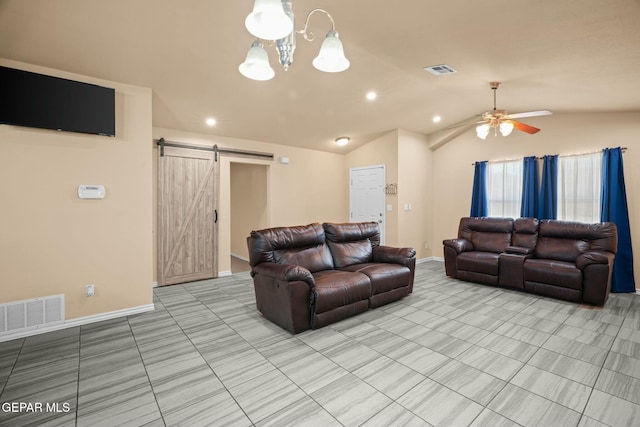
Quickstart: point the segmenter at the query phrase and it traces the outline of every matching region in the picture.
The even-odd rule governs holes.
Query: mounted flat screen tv
[[[0,66],[0,124],[4,124],[110,136],[115,136],[115,89],[36,73]]]

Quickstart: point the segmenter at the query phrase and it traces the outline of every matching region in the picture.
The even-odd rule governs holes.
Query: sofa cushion
[[[546,284],[579,290],[582,289],[582,271],[576,267],[574,263],[561,261],[550,259],[527,259],[524,264],[524,269],[523,274],[525,282],[534,282]]]
[[[332,258],[329,249],[326,244],[322,244],[302,249],[286,249],[274,251],[274,261],[280,264],[297,265],[302,266],[309,270],[312,273],[333,268]]]
[[[461,218],[458,234],[458,237],[471,241],[473,245],[473,250],[487,252],[494,252],[499,253],[504,251],[506,247],[511,244],[511,235],[513,228],[513,219],[508,218],[471,217]]]
[[[339,269],[351,265],[365,263],[371,261],[372,257],[372,244],[367,240],[360,240],[362,241],[338,243],[328,241],[327,245],[330,249],[335,267]]]
[[[503,233],[481,232],[473,231],[471,234],[471,241],[475,251],[489,252],[500,253],[505,251],[507,246],[511,245],[511,233]]]
[[[574,263],[579,255],[590,248],[590,243],[584,240],[578,240],[566,238],[560,238],[540,236],[536,245],[534,252],[536,258],[555,260]]]
[[[371,222],[363,223],[345,223],[341,224],[331,223],[324,223],[323,225],[325,232],[327,243],[333,257],[333,261],[335,268],[342,268],[350,265],[370,262],[372,258],[372,246],[379,246],[379,223]]]
[[[255,231],[251,232],[248,241],[250,263],[252,267],[264,262],[273,262],[284,264],[299,265],[306,268],[311,272],[333,269],[333,262],[330,251],[325,242],[325,235],[323,227],[317,223],[303,226],[287,227],[279,227]]]
[[[500,254],[491,252],[485,252],[474,251],[470,252],[464,252],[458,255],[456,261],[457,269],[460,270],[470,271],[498,276],[499,258]]]
[[[473,244],[473,250],[478,251],[499,253],[504,251],[507,246],[511,244],[511,235],[513,228],[513,219],[509,218],[469,217],[461,218],[457,237],[468,240]]]
[[[320,313],[351,304],[359,301],[366,300],[371,296],[371,283],[369,278],[365,275],[361,273],[335,270],[326,270],[314,273],[315,287],[316,297],[315,312]]]
[[[335,242],[344,242],[362,240],[367,239],[371,241],[373,246],[378,246],[380,243],[379,224],[376,222],[361,222],[359,223],[323,223],[323,228],[324,228],[327,240]]]
[[[513,235],[511,245],[514,246],[521,247],[533,250],[536,244],[538,237],[538,231],[539,221],[535,218],[517,218],[514,222]]]
[[[574,263],[580,254],[589,250],[604,250],[615,253],[617,246],[617,234],[615,224],[611,223],[600,223],[590,224],[575,222],[552,220],[541,220],[539,226],[539,238],[534,252],[536,258],[544,258]]]
[[[399,288],[408,286],[411,282],[411,273],[410,268],[397,264],[364,263],[366,264],[357,264],[344,267],[342,270],[358,272],[367,275],[371,281],[372,293],[373,295],[390,291]]]

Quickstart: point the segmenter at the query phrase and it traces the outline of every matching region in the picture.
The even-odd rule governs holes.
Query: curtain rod
[[[560,157],[568,157],[593,154],[601,153],[604,149],[601,150],[588,152],[571,154],[561,155],[557,155]],[[621,147],[621,151],[626,153],[627,147]]]
[[[164,156],[164,147],[171,147],[192,149],[206,151],[211,151],[215,153],[215,158],[216,162],[218,153],[223,154],[240,155],[252,157],[265,158],[270,160],[274,160],[274,154],[270,153],[226,148],[218,147],[216,143],[212,146],[203,146],[171,141],[166,140],[163,138],[153,140],[159,146],[161,151],[159,155]]]
[[[567,157],[584,155],[593,154],[599,153],[603,151],[604,149],[600,150],[591,152],[581,153],[562,155],[557,155],[560,157]],[[489,163],[497,163],[510,162],[522,160],[522,158],[518,159],[509,159],[493,161],[486,161]],[[627,151],[628,147],[621,147],[621,150],[623,153]],[[543,157],[539,157],[537,156],[535,157],[538,161],[539,160],[543,159]],[[474,166],[478,162],[474,162],[470,165]]]

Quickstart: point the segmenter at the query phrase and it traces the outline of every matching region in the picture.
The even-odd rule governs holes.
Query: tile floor
[[[297,425],[322,426],[582,426],[640,426],[640,297],[629,294],[612,295],[604,309],[597,310],[563,302],[445,278],[442,263],[430,262],[418,265],[414,293],[400,301],[319,330],[293,336],[263,319],[256,310],[252,282],[247,272],[219,279],[155,289],[156,311],[6,342],[0,346],[0,425],[103,426],[199,426],[274,426]],[[42,411],[10,413],[10,402],[43,403]]]

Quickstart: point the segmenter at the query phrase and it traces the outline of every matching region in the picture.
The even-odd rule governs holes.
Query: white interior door
[[[382,245],[385,241],[385,209],[386,201],[385,192],[386,174],[384,165],[350,168],[350,221],[354,222],[377,221],[380,225],[380,235]]]

